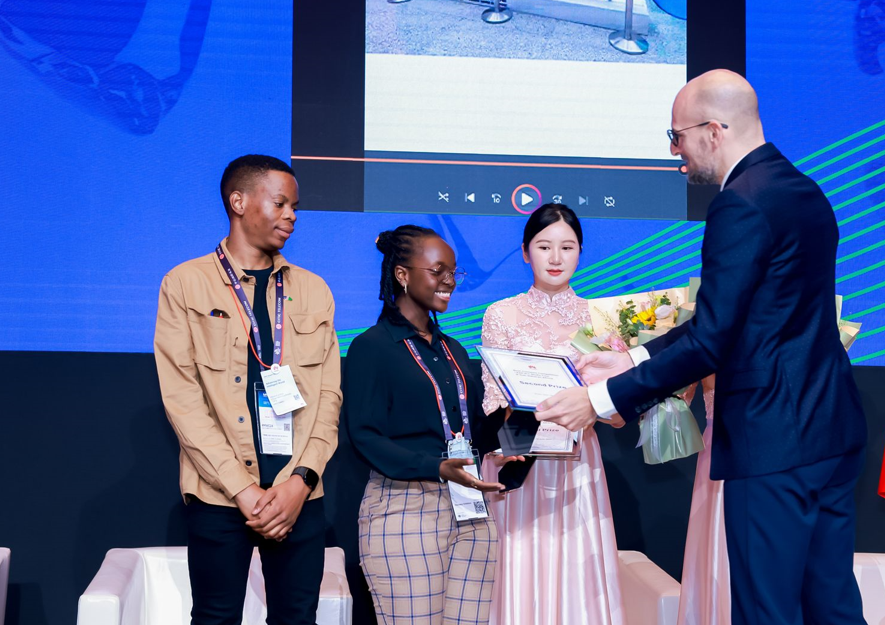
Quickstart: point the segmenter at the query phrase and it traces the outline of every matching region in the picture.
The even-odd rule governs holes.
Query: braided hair
[[[381,232],[376,240],[376,247],[383,255],[381,270],[379,300],[383,301],[383,307],[378,320],[385,318],[397,325],[413,326],[402,314],[395,303],[396,297],[405,290],[395,278],[394,272],[397,265],[407,265],[420,249],[420,244],[423,239],[430,237],[439,237],[438,233],[432,229],[411,225],[401,225],[394,230]]]

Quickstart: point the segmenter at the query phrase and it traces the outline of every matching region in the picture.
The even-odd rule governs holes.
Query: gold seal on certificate
[[[579,374],[567,356],[527,352],[477,346],[479,354],[513,409],[520,410],[535,411],[540,403],[563,389],[584,385]]]

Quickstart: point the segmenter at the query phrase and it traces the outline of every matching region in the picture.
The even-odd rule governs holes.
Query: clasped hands
[[[236,495],[234,501],[247,520],[245,524],[265,538],[281,541],[290,533],[311,491],[300,476],[295,475],[283,482],[265,490],[254,483]]]
[[[561,391],[538,405],[535,415],[538,420],[555,423],[571,431],[576,431],[593,425],[597,419],[597,415],[590,401],[587,387],[574,387]],[[600,351],[582,355],[574,364],[587,385],[601,382],[626,371],[634,366],[632,359],[627,352]],[[603,421],[617,428],[621,427],[626,423],[620,415],[616,414]]]

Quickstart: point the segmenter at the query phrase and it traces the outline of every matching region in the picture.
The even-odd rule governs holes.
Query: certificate
[[[535,411],[538,405],[561,390],[584,385],[579,374],[567,356],[526,352],[478,346],[477,350],[513,409],[520,410]]]

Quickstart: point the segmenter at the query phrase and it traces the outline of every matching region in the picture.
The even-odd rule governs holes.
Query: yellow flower
[[[645,325],[652,324],[656,321],[655,315],[653,310],[649,309],[649,310],[639,312],[637,316]]]

